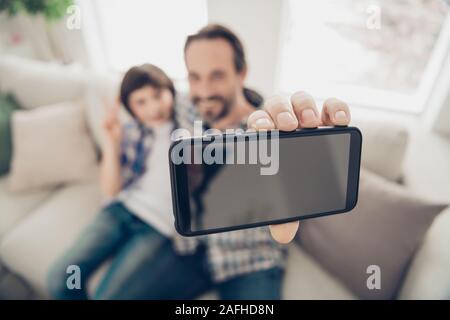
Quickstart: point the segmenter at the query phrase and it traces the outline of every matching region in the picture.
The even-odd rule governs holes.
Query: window
[[[173,78],[178,79],[185,77],[185,69],[183,57],[183,48],[186,36],[197,31],[207,22],[207,13],[206,0],[166,0],[162,1],[152,0],[93,0],[91,4],[80,0],[79,2],[87,8],[84,12],[95,12],[89,18],[90,26],[94,21],[95,27],[88,28],[89,32],[96,32],[95,38],[98,43],[94,44],[101,51],[107,66],[115,70],[124,71],[131,66],[148,62],[159,66]]]
[[[285,2],[284,15],[286,23],[283,27],[279,69],[277,85],[280,91],[292,91],[298,88],[303,88],[321,100],[329,96],[337,96],[355,105],[381,108],[399,111],[416,112],[422,111],[448,51],[450,42],[450,21],[448,5],[441,0],[405,0],[401,1],[383,0],[376,1],[360,0],[344,0],[340,1],[328,0],[304,1],[290,0]]]

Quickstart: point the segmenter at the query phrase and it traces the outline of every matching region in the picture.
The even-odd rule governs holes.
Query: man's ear
[[[241,80],[243,86],[243,84],[244,84],[247,77],[247,68],[246,66],[239,72],[239,76]]]

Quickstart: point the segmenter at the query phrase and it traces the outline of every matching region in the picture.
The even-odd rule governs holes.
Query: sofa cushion
[[[421,246],[417,252],[411,265],[405,280],[405,284],[402,288],[399,297],[401,299],[425,299],[450,300],[450,256],[449,252],[450,244],[450,206],[437,217],[428,231]]]
[[[53,194],[53,190],[49,189],[45,190],[37,190],[32,192],[22,193],[13,193],[8,191],[8,177],[6,176],[0,178],[0,239],[8,232],[14,228],[18,222],[41,204]]]
[[[11,93],[16,97],[20,105],[24,108],[33,108],[41,106],[79,98],[84,93],[85,79],[85,72],[81,67],[76,65],[70,66],[60,64],[56,62],[52,63],[26,59],[14,56],[2,56],[0,60],[0,89],[2,92]]]
[[[296,243],[290,243],[289,253],[284,282],[283,295],[283,299],[336,299],[340,300],[349,299],[357,299],[357,297],[336,277],[325,269],[302,248]]]
[[[379,120],[373,120],[369,121],[365,120],[355,119],[351,124],[359,127],[362,133],[363,140],[361,164],[365,168],[391,181],[400,181],[403,175],[403,165],[409,139],[408,129],[400,123],[392,122],[382,122]]]
[[[101,196],[96,178],[94,182],[75,184],[57,190],[46,202],[42,204],[3,238],[0,247],[0,257],[5,265],[11,270],[24,278],[42,295],[46,293],[46,285],[47,273],[51,265],[72,243],[76,237],[95,215],[100,207]]]
[[[67,102],[25,111],[16,111],[13,116],[13,141],[14,149],[10,175],[10,187],[12,191],[20,191],[36,189],[44,187],[53,187],[61,184],[81,181],[90,179],[97,165],[97,159],[93,143],[89,135],[85,121],[84,110],[80,104]]]
[[[414,254],[422,242],[423,238],[436,215],[444,209],[446,205],[436,204],[417,197],[404,188],[365,170],[361,175],[359,197],[357,207],[349,213],[325,217],[305,221],[300,225],[299,239],[303,248],[310,254],[327,270],[336,276],[359,297],[366,299],[395,299],[409,264]],[[375,276],[380,278],[380,287],[370,288],[368,284],[378,285]]]

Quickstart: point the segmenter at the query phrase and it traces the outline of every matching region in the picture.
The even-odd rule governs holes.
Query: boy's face
[[[241,72],[237,72],[234,64],[234,54],[231,45],[223,39],[205,39],[193,41],[186,50],[185,59],[188,75],[191,99],[201,115],[204,121],[213,127],[215,123],[227,116],[235,104],[237,93],[242,91],[245,75],[245,71]]]
[[[168,89],[158,89],[148,85],[135,90],[128,96],[128,103],[132,112],[139,121],[147,126],[152,127],[158,126],[170,120],[172,115],[173,105],[173,97],[171,93]]]

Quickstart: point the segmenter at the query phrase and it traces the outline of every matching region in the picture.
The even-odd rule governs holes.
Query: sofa
[[[27,192],[11,193],[8,188],[8,175],[0,177],[0,298],[13,299],[48,299],[46,278],[50,266],[74,240],[77,235],[97,213],[102,201],[98,183],[98,174],[93,174],[90,179],[76,183]],[[93,142],[99,151],[102,141],[100,123],[102,115],[102,96],[115,97],[120,79],[120,74],[100,74],[76,65],[66,66],[55,63],[44,63],[4,55],[0,60],[0,92],[12,92],[24,108],[31,109],[62,101],[82,99],[85,107],[86,124]],[[399,290],[398,299],[448,299],[450,290],[450,250],[450,236],[450,209],[447,208],[438,215],[427,232],[423,241],[413,258]],[[408,181],[403,169],[407,150],[408,129],[398,123],[388,126],[383,122],[355,118],[355,122],[364,132],[363,166],[392,181]],[[283,290],[284,299],[358,299],[356,295],[352,292],[335,276],[327,271],[294,241],[289,245],[289,256]],[[107,261],[89,283],[90,291],[95,287],[107,266]],[[199,298],[216,298],[215,292],[210,292]]]

